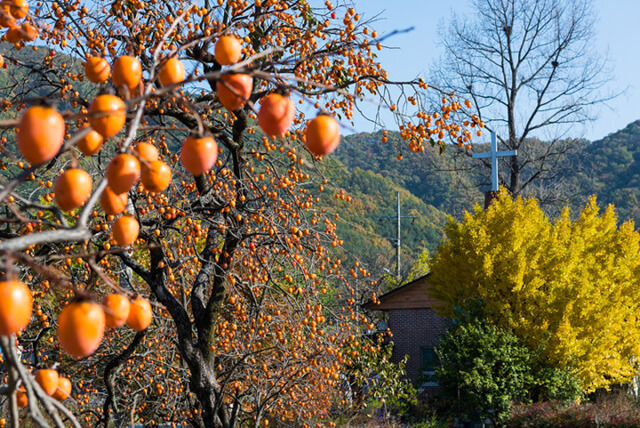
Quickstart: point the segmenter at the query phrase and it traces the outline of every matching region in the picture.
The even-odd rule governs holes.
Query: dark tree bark
[[[479,119],[485,123],[488,130],[497,132],[500,148],[519,151],[517,157],[503,159],[500,179],[510,192],[517,195],[554,176],[554,169],[560,165],[564,156],[576,147],[565,138],[575,124],[585,123],[593,118],[593,107],[615,96],[602,90],[610,79],[606,59],[595,54],[592,48],[594,15],[589,2],[576,2],[572,0],[472,0],[476,19],[469,20],[454,16],[449,26],[441,31],[441,40],[444,47],[444,58],[433,67],[433,79],[441,89],[466,97],[470,100]],[[544,140],[548,146],[545,150],[531,150],[529,146],[534,139]]]

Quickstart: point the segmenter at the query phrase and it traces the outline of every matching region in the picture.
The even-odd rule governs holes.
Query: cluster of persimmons
[[[86,425],[135,415],[137,422],[183,424],[198,417],[204,426],[231,426],[293,421],[302,425],[322,424],[346,379],[365,379],[369,373],[348,373],[361,353],[377,353],[377,346],[361,338],[362,329],[373,328],[355,306],[354,281],[368,281],[366,268],[338,257],[337,216],[317,206],[317,193],[325,186],[320,159],[335,150],[340,140],[339,119],[351,120],[356,105],[366,94],[383,96],[391,81],[374,56],[381,43],[352,8],[327,2],[319,11],[299,1],[221,1],[204,6],[172,1],[114,1],[109,8],[75,1],[39,2],[26,24],[37,23],[35,32],[46,45],[30,75],[57,76],[44,79],[48,96],[27,102],[29,90],[20,98],[1,103],[4,110],[20,117],[0,123],[5,130],[17,130],[3,137],[0,167],[14,176],[0,189],[0,204],[7,227],[0,238],[6,280],[0,283],[0,335],[13,336],[35,354],[23,360],[35,377],[5,378],[33,417],[38,405],[30,402],[31,383],[58,401],[73,396],[70,406]],[[448,139],[463,146],[470,142],[472,128],[483,126],[475,115],[460,124],[455,120],[464,109],[451,94],[444,94],[439,112],[416,111],[401,127],[401,134],[413,152]],[[296,101],[323,110],[310,121],[295,108]],[[417,92],[406,100],[411,107],[420,104],[419,92],[427,87],[421,80],[407,85]],[[18,48],[34,38],[10,39],[8,30],[4,37]],[[7,53],[8,68],[23,64]],[[47,398],[36,397],[46,409]]]

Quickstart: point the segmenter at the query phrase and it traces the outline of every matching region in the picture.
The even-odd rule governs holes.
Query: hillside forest
[[[381,131],[374,133],[360,133],[346,136],[334,156],[324,166],[331,190],[324,195],[324,201],[340,214],[339,230],[344,242],[345,251],[359,255],[380,277],[385,275],[383,268],[395,272],[396,204],[396,193],[400,191],[401,215],[416,217],[402,220],[402,236],[401,267],[405,278],[416,259],[425,250],[432,253],[440,242],[447,215],[460,220],[465,211],[472,211],[475,205],[484,203],[483,189],[489,184],[489,168],[480,161],[471,159],[468,152],[451,145],[441,154],[435,149],[403,156],[402,141],[396,132],[385,133],[388,141],[382,143],[384,135]],[[529,193],[534,197],[542,194],[561,193],[563,198],[546,201],[541,197],[542,207],[551,217],[557,216],[565,205],[575,214],[584,207],[590,196],[596,196],[598,205],[603,208],[614,203],[620,224],[629,218],[639,225],[640,215],[638,202],[640,197],[640,121],[636,121],[598,141],[574,140],[566,141],[574,147],[556,170],[553,178],[542,183]],[[482,141],[489,137],[477,139],[472,149],[475,154],[490,150],[487,144]],[[339,197],[341,191],[353,198],[354,203],[348,203]],[[508,166],[503,162],[500,166],[504,172]],[[542,141],[533,141],[534,145],[544,145]]]

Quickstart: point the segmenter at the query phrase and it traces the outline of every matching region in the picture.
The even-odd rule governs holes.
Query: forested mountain
[[[488,171],[458,148],[449,148],[441,155],[436,148],[427,150],[423,153],[406,153],[397,133],[388,132],[388,143],[382,143],[382,133],[360,133],[344,137],[335,154],[325,159],[329,184],[336,189],[342,189],[354,199],[351,203],[338,199],[333,201],[326,195],[325,202],[343,218],[340,228],[346,250],[359,255],[376,268],[386,267],[391,270],[394,265],[392,241],[381,237],[395,238],[395,218],[377,222],[372,216],[395,216],[396,190],[401,192],[402,215],[416,216],[415,220],[402,220],[403,262],[405,272],[423,248],[433,249],[439,242],[447,214],[459,219],[463,212],[484,201],[479,187],[487,181]],[[601,208],[613,202],[620,221],[631,219],[640,225],[640,120],[601,140],[590,143],[584,140],[567,140],[573,148],[556,167],[551,179],[531,186],[531,193],[550,203],[548,213],[553,217],[562,206],[569,206],[574,213],[584,206],[591,195],[596,195]],[[475,143],[474,152],[488,151],[487,145]],[[546,142],[536,142],[534,146],[543,151]]]
[[[448,151],[441,155],[435,149],[416,154],[410,153],[398,159],[403,143],[397,133],[389,132],[387,143],[382,143],[382,132],[373,134],[361,133],[344,137],[336,152],[323,160],[321,168],[327,179],[325,190],[321,192],[323,205],[339,215],[338,232],[343,238],[343,249],[368,265],[374,276],[382,275],[385,269],[395,272],[395,242],[397,234],[397,193],[400,192],[401,215],[411,217],[401,219],[401,268],[404,277],[420,253],[425,250],[433,251],[440,242],[447,215],[459,216],[483,200],[483,195],[474,185],[471,174],[463,172],[467,166],[458,171],[451,170],[453,166],[466,165],[469,161],[456,152]],[[350,196],[350,201],[346,201],[346,195]]]
[[[483,202],[482,185],[488,184],[489,169],[482,167],[481,161],[471,159],[470,153],[450,146],[441,154],[438,148],[429,148],[421,153],[410,153],[396,131],[387,133],[388,142],[383,143],[383,132],[346,135],[335,153],[316,164],[317,170],[326,182],[320,192],[317,179],[309,190],[322,200],[320,206],[338,217],[337,227],[343,242],[342,251],[368,265],[374,276],[382,275],[384,269],[395,270],[396,206],[399,191],[402,215],[412,217],[401,219],[402,269],[405,274],[422,251],[435,249],[440,241],[447,215],[460,218],[475,205]],[[552,178],[531,186],[531,194],[555,204],[555,209],[546,210],[553,216],[561,206],[569,205],[575,213],[585,204],[590,195],[595,194],[600,205],[615,204],[620,221],[630,218],[640,223],[640,120],[592,144],[583,140],[568,140],[565,144],[573,147],[556,167]],[[29,76],[21,66],[11,70],[0,70],[0,89],[6,102],[13,102],[13,89],[26,85],[34,98],[47,95],[39,90],[38,79],[47,79],[47,75]],[[10,61],[21,61],[34,57],[46,62],[47,51],[26,49],[21,51],[9,50],[7,43],[0,43],[0,52]],[[474,140],[473,152],[488,152],[487,137]],[[79,65],[58,54],[54,60],[62,67],[76,69]],[[544,151],[546,142],[534,141],[532,150]],[[81,85],[82,91],[96,90],[90,85]],[[5,133],[9,146],[13,139],[13,133]],[[169,145],[177,150],[179,141],[170,141]]]
[[[610,203],[614,204],[620,220],[633,219],[637,228],[640,224],[640,120],[631,123],[621,130],[609,135],[603,139],[592,143],[586,146],[581,156],[583,163],[583,168],[572,176],[566,178],[578,188],[585,199],[590,194],[597,195],[600,206]]]
[[[404,188],[426,203],[457,217],[465,210],[471,209],[474,203],[482,201],[482,195],[477,186],[475,172],[470,169],[470,158],[466,153],[455,148],[448,149],[442,154],[435,148],[429,148],[421,153],[407,153],[406,146],[397,133],[389,132],[387,144],[382,142],[382,132],[373,134],[369,133],[361,133],[345,137],[334,156],[349,168],[360,168],[377,174]],[[400,160],[397,155],[403,155]]]
[[[419,254],[425,249],[434,250],[440,241],[442,228],[446,221],[446,213],[427,203],[400,183],[371,169],[365,169],[359,166],[347,166],[336,157],[329,156],[324,159],[320,168],[328,183],[323,186],[323,191],[313,190],[321,200],[320,205],[330,213],[338,216],[337,228],[343,242],[342,250],[352,257],[365,263],[375,275],[381,275],[386,269],[395,271],[395,241],[397,234],[397,194],[400,193],[401,215],[410,217],[401,219],[401,267],[405,274]]]

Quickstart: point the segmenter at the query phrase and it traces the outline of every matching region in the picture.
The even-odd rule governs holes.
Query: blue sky
[[[640,118],[640,15],[640,0],[592,0],[597,17],[595,32],[594,49],[601,54],[608,53],[614,74],[610,89],[617,92],[626,91],[606,106],[600,106],[597,110],[598,119],[586,126],[577,125],[569,132],[569,136],[586,138],[590,140],[597,140],[624,127],[629,123]],[[414,28],[412,32],[395,36],[387,40],[386,44],[394,48],[383,51],[379,58],[393,80],[409,79],[426,74],[434,59],[440,55],[441,51],[438,46],[438,27],[440,23],[446,23],[452,12],[464,14],[471,10],[467,0],[434,1],[422,0],[397,0],[393,2],[378,0],[355,0],[355,8],[364,19],[370,19],[379,14],[378,21],[371,26],[381,35],[397,29]],[[356,130],[361,131],[373,131],[373,127],[370,123],[356,119]]]

